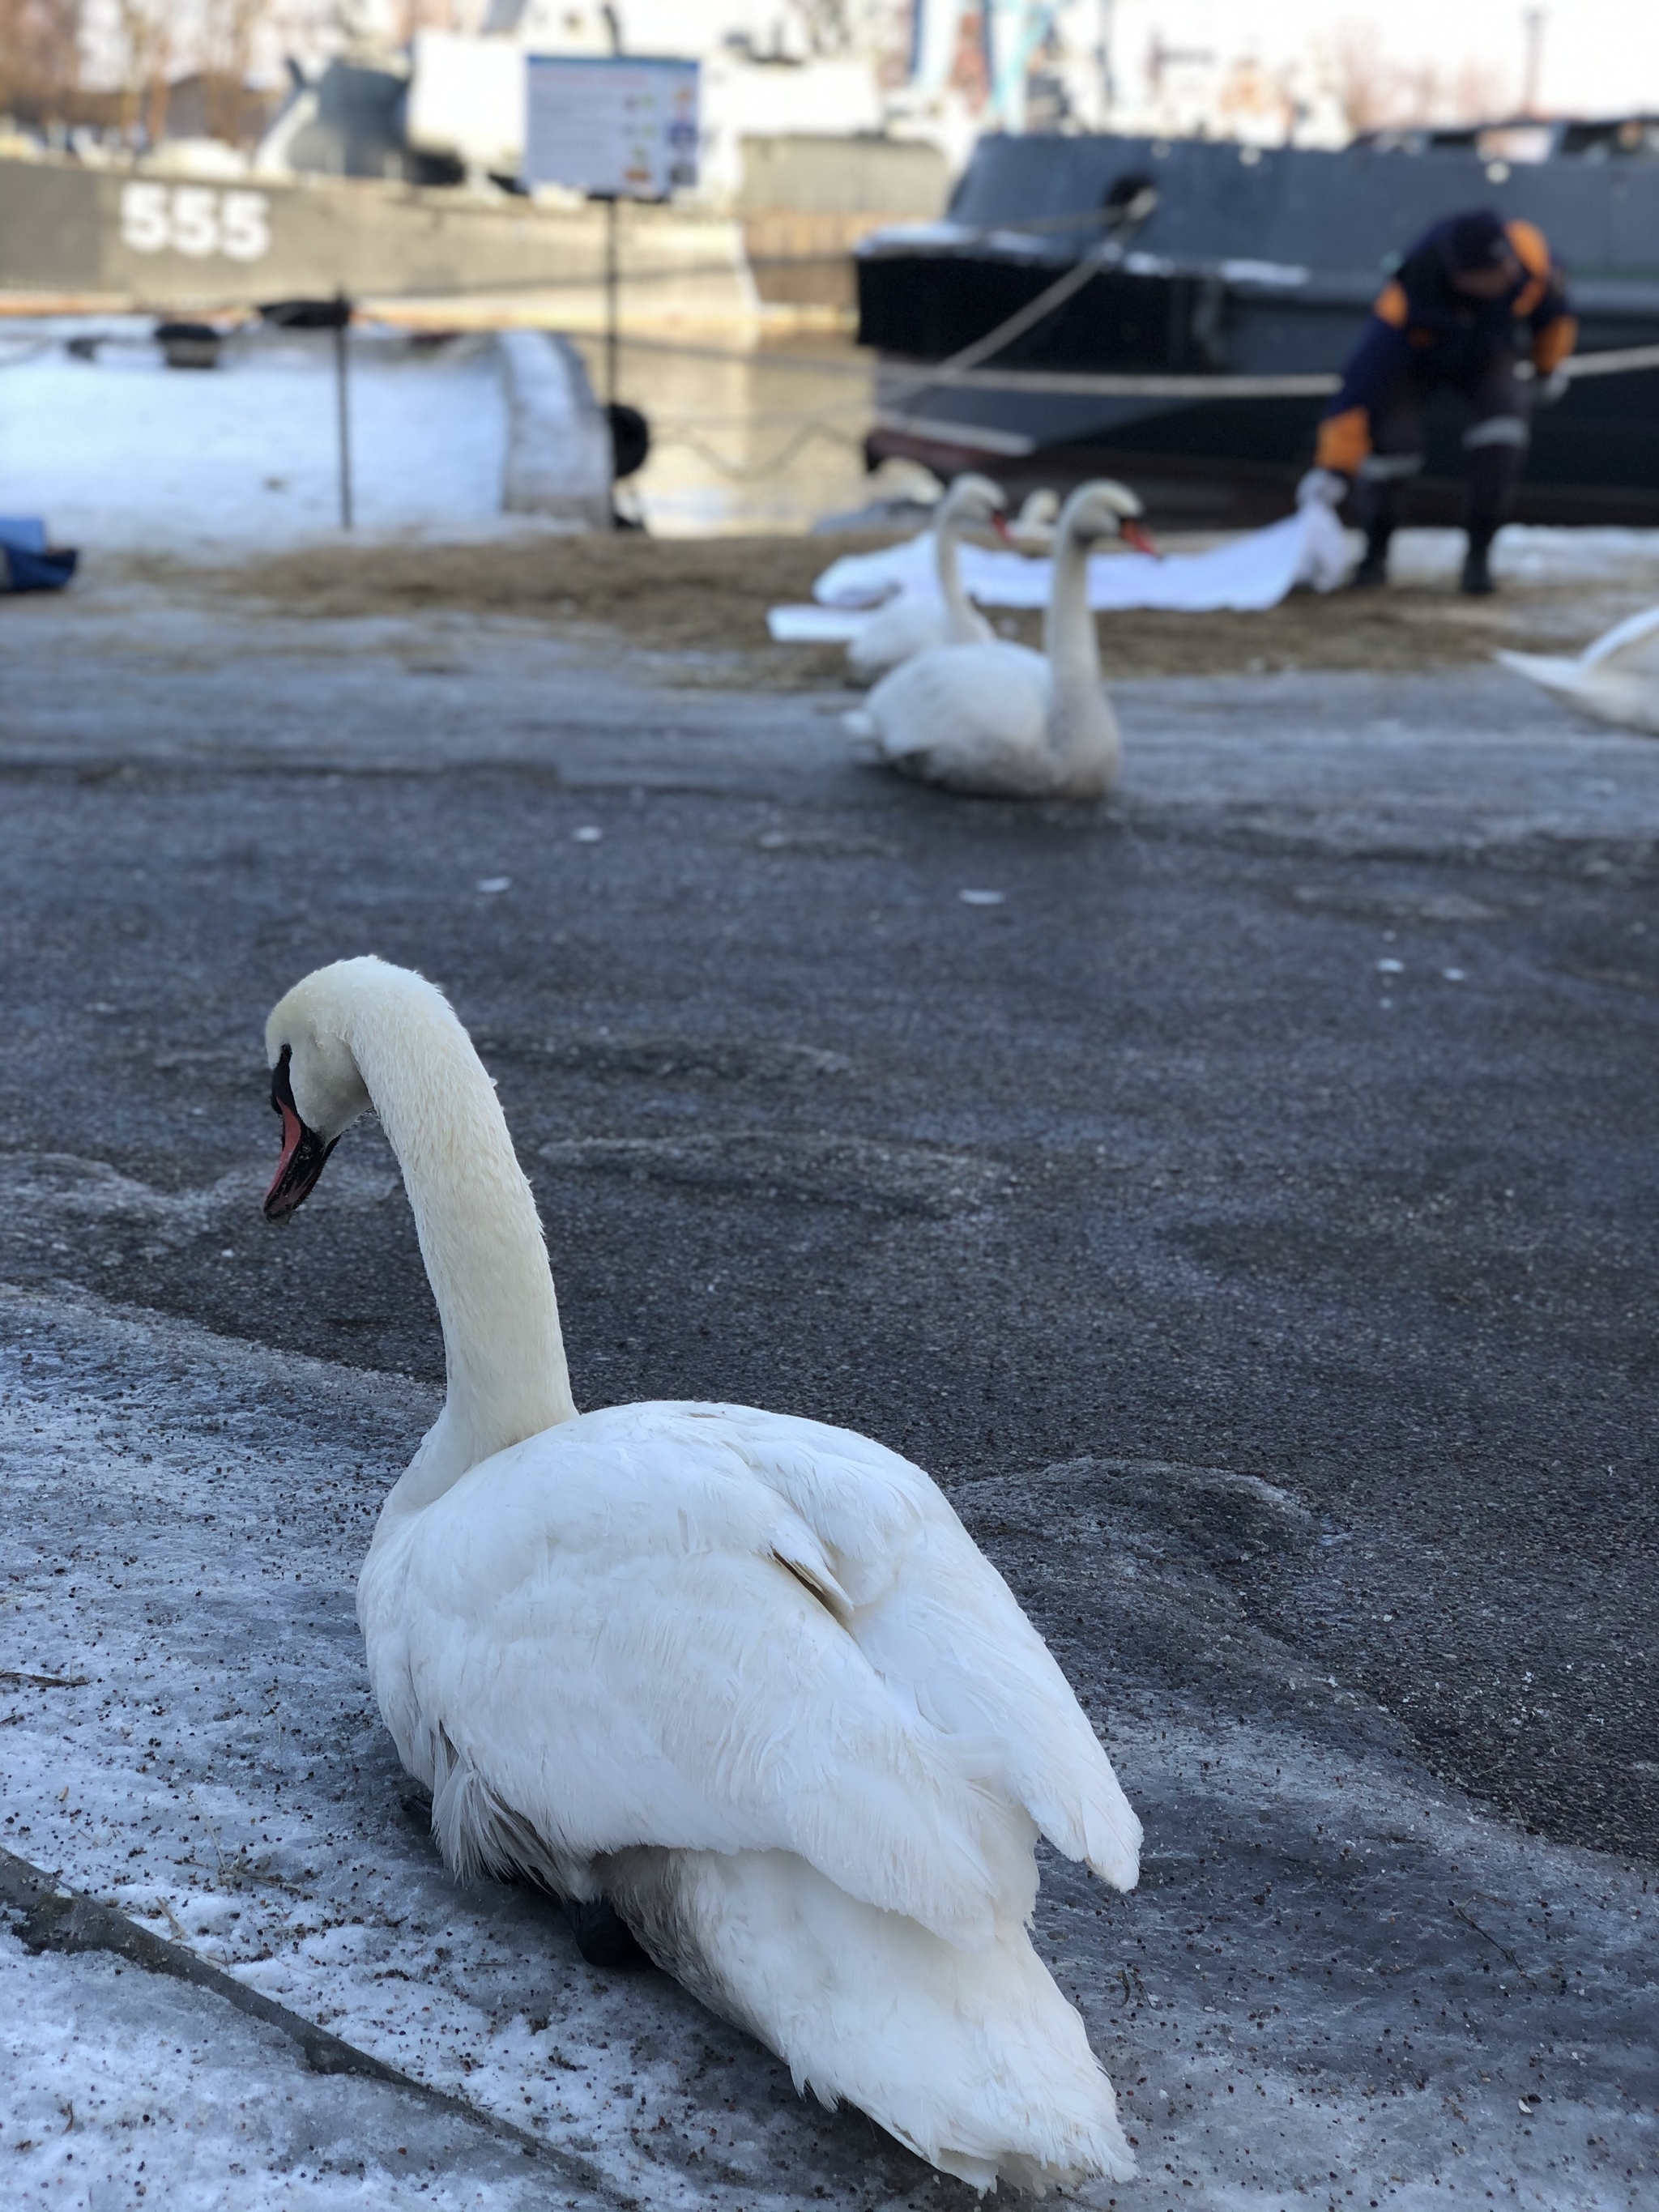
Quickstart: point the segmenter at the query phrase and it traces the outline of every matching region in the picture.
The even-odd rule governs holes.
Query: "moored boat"
[[[945,476],[991,464],[1012,490],[1108,474],[1125,479],[1165,520],[1245,525],[1283,513],[1311,453],[1316,424],[1372,300],[1405,247],[1440,216],[1482,204],[1537,224],[1567,270],[1582,333],[1566,398],[1539,415],[1516,519],[1537,522],[1659,525],[1659,118],[1636,118],[1375,134],[1339,151],[1116,137],[994,137],[981,141],[941,222],[886,227],[859,247],[860,339],[880,356],[869,458],[914,458]],[[1410,519],[1453,521],[1461,514],[1460,419],[1454,405],[1431,410],[1426,471],[1411,487]]]

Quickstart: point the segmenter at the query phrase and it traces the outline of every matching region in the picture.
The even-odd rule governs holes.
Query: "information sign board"
[[[528,55],[524,173],[527,183],[561,185],[597,197],[656,200],[696,182],[698,141],[698,65],[695,61],[650,57],[586,58]]]

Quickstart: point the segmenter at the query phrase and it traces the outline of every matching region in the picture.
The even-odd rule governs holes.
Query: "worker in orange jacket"
[[[1340,504],[1352,488],[1368,543],[1352,583],[1363,586],[1383,584],[1401,485],[1424,466],[1424,405],[1436,391],[1449,388],[1468,404],[1471,418],[1466,432],[1468,550],[1461,582],[1464,592],[1484,596],[1494,588],[1488,563],[1492,542],[1510,510],[1529,441],[1533,408],[1560,397],[1578,329],[1547,241],[1536,227],[1482,210],[1453,216],[1435,225],[1414,244],[1380,295],[1320,427],[1315,466],[1298,486],[1297,501]]]

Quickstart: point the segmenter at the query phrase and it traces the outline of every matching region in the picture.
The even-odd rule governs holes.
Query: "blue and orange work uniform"
[[[1468,403],[1472,418],[1462,439],[1468,459],[1468,520],[1471,554],[1480,559],[1510,509],[1529,440],[1532,410],[1540,389],[1574,351],[1577,327],[1547,240],[1534,225],[1480,210],[1441,221],[1414,243],[1381,294],[1320,426],[1315,466],[1353,481],[1371,546],[1367,558],[1381,564],[1395,523],[1400,484],[1424,465],[1424,404],[1436,390],[1449,388]],[[1472,273],[1486,269],[1502,289],[1478,297],[1464,289]],[[1532,379],[1516,374],[1519,362],[1530,359]]]

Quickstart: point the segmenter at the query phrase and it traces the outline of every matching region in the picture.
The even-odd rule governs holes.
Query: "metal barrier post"
[[[342,290],[336,295],[334,327],[337,404],[339,503],[341,528],[349,532],[354,527],[349,421],[348,362],[349,359],[348,334],[352,312],[351,304]]]
[[[614,406],[617,401],[619,289],[618,240],[619,198],[613,194],[606,198],[605,311],[605,380],[607,405]]]

